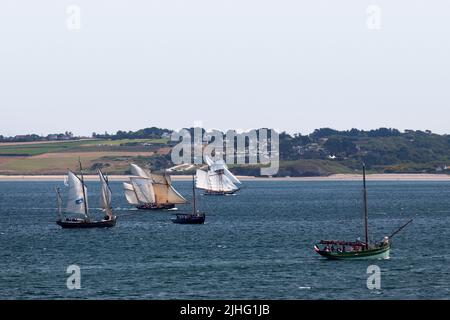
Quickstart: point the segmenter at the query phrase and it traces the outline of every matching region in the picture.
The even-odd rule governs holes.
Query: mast
[[[83,174],[81,161],[79,157],[79,163],[81,178],[82,185],[83,197],[83,201],[84,209],[86,217],[88,217],[88,220],[90,220],[90,218],[88,214],[86,198],[85,190],[85,186]]]
[[[61,222],[63,218],[62,211],[62,199],[60,194],[60,190],[57,186],[55,189],[57,196],[58,211]]]
[[[196,203],[195,186],[195,177],[196,176],[192,175],[192,179],[193,185],[192,183],[193,197],[193,214],[196,214]]]
[[[366,179],[365,167],[365,163],[363,163],[363,184],[364,204],[364,210],[365,230],[365,238],[366,248],[367,250],[369,245],[368,226],[368,213],[367,198]]]

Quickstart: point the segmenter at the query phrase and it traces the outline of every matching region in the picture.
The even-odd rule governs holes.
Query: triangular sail
[[[76,213],[84,215],[88,218],[85,212],[88,212],[87,189],[83,184],[81,180],[73,173],[70,170],[68,173],[68,199],[67,204],[66,211],[72,213]],[[83,186],[84,188],[84,194],[83,191]]]
[[[98,170],[99,178],[100,176],[101,188],[101,205],[105,211],[107,216],[112,219],[113,215],[111,207],[111,202],[112,194],[108,182],[106,178],[100,170]]]
[[[128,202],[129,203],[133,205],[138,205],[139,203],[139,199],[138,201],[137,196],[132,184],[128,183],[123,183],[124,190],[125,192],[125,196]]]
[[[172,187],[174,186],[169,186],[168,193],[168,201],[169,203],[178,204],[183,204],[187,203],[187,200]]]

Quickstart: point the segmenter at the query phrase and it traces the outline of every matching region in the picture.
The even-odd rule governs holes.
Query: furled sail
[[[112,194],[107,179],[100,170],[98,170],[99,178],[100,176],[101,186],[101,205],[105,211],[106,215],[110,218],[114,217],[113,216],[111,206],[111,202]]]
[[[131,183],[136,193],[137,199],[139,202],[146,203],[154,203],[155,201],[155,195],[154,190],[151,179],[145,178],[131,178]]]
[[[125,196],[128,202],[129,203],[133,205],[138,205],[139,203],[139,199],[138,201],[137,196],[132,184],[128,183],[123,183],[123,185],[125,192]]]
[[[79,177],[70,171],[68,173],[68,187],[69,185],[67,208],[66,206],[66,211],[72,213],[77,213],[85,215],[87,219],[89,217],[85,214],[88,212],[87,189],[83,184]],[[84,195],[83,192],[83,187],[84,189]]]

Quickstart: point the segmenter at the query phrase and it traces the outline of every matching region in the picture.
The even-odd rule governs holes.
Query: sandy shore
[[[275,177],[271,178],[265,177],[239,176],[237,177],[243,181],[322,181],[348,181],[361,180],[361,175],[355,174],[335,174],[330,176],[318,177]],[[450,181],[450,175],[438,174],[367,174],[367,180],[378,181]],[[64,181],[64,175],[0,175],[0,181]],[[173,181],[191,180],[193,176],[187,175],[176,175],[171,177]],[[128,180],[128,176],[120,175],[111,175],[109,177],[111,181],[124,181]],[[98,180],[98,176],[89,175],[84,177],[87,180]]]

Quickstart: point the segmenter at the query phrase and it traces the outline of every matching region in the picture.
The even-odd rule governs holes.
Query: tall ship
[[[107,228],[115,226],[117,218],[112,212],[111,203],[112,194],[107,176],[104,175],[101,170],[98,170],[99,177],[101,186],[100,203],[105,213],[103,219],[95,220],[92,215],[88,205],[88,190],[85,184],[81,165],[80,161],[80,176],[69,170],[68,172],[67,179],[68,188],[67,205],[63,213],[63,202],[61,193],[59,188],[56,188],[59,218],[56,223],[63,228]]]
[[[365,166],[363,163],[363,189],[364,211],[364,225],[365,241],[356,240],[358,241],[329,240],[322,240],[314,246],[314,250],[320,255],[330,259],[346,259],[367,258],[388,259],[391,248],[391,238],[395,235],[410,223],[412,222],[412,219],[398,229],[389,236],[385,236],[381,241],[375,242],[369,242],[368,215],[368,210]]]
[[[205,190],[205,195],[224,195],[233,194],[237,192],[240,188],[235,184],[241,184],[238,178],[231,173],[223,160],[218,160],[214,161],[209,157],[206,156],[205,159],[208,169],[206,170],[201,169],[197,169],[196,174],[196,188]]]
[[[152,210],[173,209],[178,204],[184,204],[188,202],[172,185],[170,175],[166,174],[159,174],[153,173],[134,164],[131,164],[131,175],[129,182],[123,183],[124,190],[127,201],[131,204],[142,210]]]

